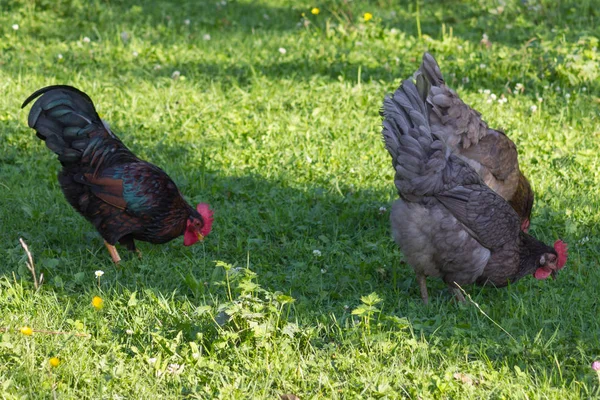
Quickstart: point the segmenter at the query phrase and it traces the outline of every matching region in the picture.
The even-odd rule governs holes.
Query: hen
[[[132,251],[136,251],[135,240],[157,243],[165,243],[184,234],[184,245],[189,246],[202,239],[210,232],[213,220],[212,212],[207,204],[201,203],[194,209],[184,199],[175,184],[166,173],[159,168],[136,157],[99,117],[89,96],[77,89],[69,86],[60,85],[42,88],[34,93],[23,103],[22,108],[41,95],[31,108],[27,123],[57,156],[63,167],[58,176],[59,183],[68,203],[93,224],[103,238],[113,261],[118,264],[120,258],[114,245],[119,242]]]
[[[391,221],[393,234],[407,261],[415,270],[423,301],[428,302],[426,276],[441,277],[458,299],[465,300],[457,285],[476,283],[481,285],[490,284],[501,287],[532,273],[539,280],[554,274],[565,265],[567,257],[566,245],[560,239],[551,248],[521,230],[519,216],[505,200],[486,185],[476,171],[447,145],[444,139],[449,134],[449,127],[431,123],[430,108],[423,102],[429,90],[427,80],[420,74],[417,78],[417,86],[409,79],[390,97],[386,97],[383,106],[383,137],[395,171],[395,182],[400,198],[392,206]]]
[[[447,86],[436,61],[430,53],[424,53],[423,62],[415,76],[423,76],[429,84],[429,91],[420,95],[428,97],[426,102],[429,112],[429,124],[446,142],[447,146],[461,158],[469,163],[481,177],[485,184],[505,199],[515,209],[521,220],[521,229],[528,231],[534,196],[528,181],[519,169],[516,145],[501,131],[489,128],[486,122],[481,119],[481,114],[464,103],[454,91]]]

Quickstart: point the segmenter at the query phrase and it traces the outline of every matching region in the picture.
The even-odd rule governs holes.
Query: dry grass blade
[[[40,288],[43,282],[44,276],[43,278],[43,273],[41,273],[38,280],[32,255],[28,247],[28,246],[22,238],[19,238],[19,240],[28,257],[27,266],[33,277],[34,285],[36,292]]]

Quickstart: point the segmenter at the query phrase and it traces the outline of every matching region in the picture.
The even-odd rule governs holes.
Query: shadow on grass
[[[18,236],[24,236],[34,254],[39,269],[46,277],[45,289],[67,299],[95,289],[94,270],[105,270],[102,285],[105,290],[154,293],[159,298],[189,299],[194,305],[213,304],[215,297],[225,298],[225,288],[214,284],[223,278],[215,275],[215,259],[241,267],[248,267],[257,274],[256,283],[271,291],[280,291],[296,299],[292,313],[285,318],[302,326],[317,327],[310,341],[317,347],[346,345],[331,328],[343,326],[351,332],[356,321],[350,313],[359,303],[360,297],[376,291],[384,300],[384,307],[378,317],[378,330],[397,333],[401,328],[385,325],[388,317],[406,317],[414,331],[434,347],[446,348],[449,353],[470,348],[495,364],[526,369],[523,359],[551,371],[554,365],[541,350],[542,345],[526,342],[539,336],[542,328],[544,341],[559,327],[552,339],[564,344],[554,347],[555,354],[569,358],[575,347],[591,352],[592,334],[581,329],[580,314],[562,315],[563,304],[580,304],[578,274],[568,269],[555,281],[538,282],[528,277],[504,290],[471,286],[465,288],[486,310],[491,317],[520,340],[512,341],[473,307],[461,307],[452,303],[443,283],[431,278],[428,283],[433,305],[422,306],[412,270],[400,261],[401,257],[389,234],[389,212],[379,212],[394,196],[391,181],[389,191],[358,190],[342,183],[295,186],[285,179],[274,180],[255,175],[226,176],[201,167],[190,170],[186,167],[199,156],[188,147],[175,145],[160,149],[163,157],[174,158],[169,172],[192,203],[208,201],[215,210],[214,230],[204,243],[186,248],[180,238],[161,246],[138,243],[145,257],[141,260],[119,248],[124,259],[120,267],[114,267],[99,237],[88,223],[71,209],[63,198],[53,175],[59,164],[42,149],[35,150],[46,155],[38,168],[27,170],[28,159],[10,164],[13,170],[0,171],[0,179],[10,187],[19,188],[9,200],[22,205],[14,208],[15,228],[4,231],[3,241],[11,244],[0,251],[5,262],[0,267],[0,274],[11,280],[13,270],[25,280],[31,279],[22,266],[23,253],[18,244]],[[221,339],[213,321],[185,313],[171,313],[164,309],[155,311],[162,331],[174,336],[181,331],[186,341],[196,341],[198,334],[209,332],[202,340],[209,348]],[[565,227],[567,215],[545,207],[534,212],[541,217],[534,221],[533,232],[550,244],[554,239],[555,227]],[[124,326],[112,327],[116,340],[128,341]],[[579,369],[570,378],[587,379],[584,370]],[[350,333],[345,340],[355,340],[358,346],[363,339]],[[141,335],[139,340],[149,347],[151,340]],[[567,343],[568,337],[578,337],[580,342]],[[581,194],[580,201],[594,201]]]

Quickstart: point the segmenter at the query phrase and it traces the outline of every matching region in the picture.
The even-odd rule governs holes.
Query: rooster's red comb
[[[207,203],[201,203],[197,205],[197,211],[201,216],[204,224],[200,232],[202,236],[207,236],[210,232],[212,228],[213,220],[213,212],[210,207]]]
[[[568,248],[566,243],[565,243],[561,240],[557,240],[554,244],[554,248],[556,252],[558,257],[557,260],[557,265],[558,269],[562,269],[566,263],[568,255]]]

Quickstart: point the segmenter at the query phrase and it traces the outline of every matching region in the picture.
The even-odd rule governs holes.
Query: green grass
[[[425,399],[568,399],[600,397],[599,378],[589,365],[600,356],[600,307],[598,297],[600,242],[600,99],[600,19],[598,1],[510,0],[418,1],[403,2],[330,0],[319,3],[268,0],[151,2],[61,0],[0,0],[0,323],[0,398],[170,398],[277,399],[279,394],[293,393],[304,399],[420,398]],[[434,52],[450,84],[495,127],[503,127],[519,148],[521,165],[536,193],[531,232],[549,244],[559,236],[570,244],[570,260],[555,282],[527,278],[505,289],[466,287],[473,299],[508,335],[473,305],[455,305],[441,281],[429,280],[431,306],[422,305],[413,275],[389,235],[389,206],[396,196],[389,158],[381,143],[379,108],[384,96],[415,71],[424,50]],[[55,177],[61,166],[27,126],[21,102],[38,87],[58,83],[77,85],[94,99],[100,113],[134,152],[166,170],[191,202],[208,201],[215,210],[215,229],[203,244],[185,248],[181,238],[161,247],[140,243],[142,261],[122,250],[123,263],[115,269],[95,229],[67,205]],[[28,242],[45,283],[35,292],[19,237]],[[21,326],[69,334],[19,334]],[[95,311],[90,301],[96,294],[104,298],[104,309]],[[62,361],[55,369],[47,363],[52,356]],[[364,23],[363,12],[372,12],[374,19]],[[492,47],[479,43],[485,32]],[[322,10],[318,16],[309,13],[315,5]],[[93,271],[106,272],[98,283]],[[507,102],[491,101],[491,93]]]

